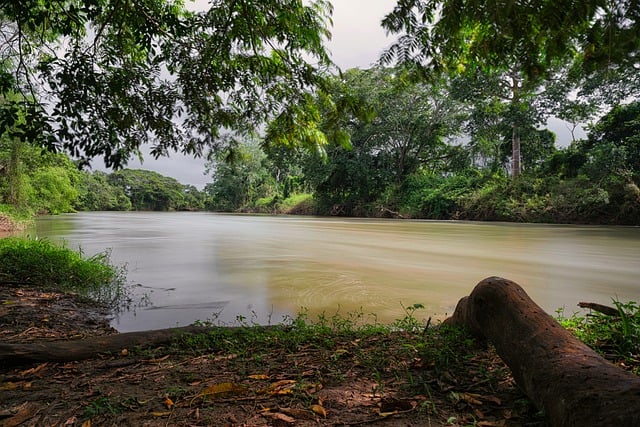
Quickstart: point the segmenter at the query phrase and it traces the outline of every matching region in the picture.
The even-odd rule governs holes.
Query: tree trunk
[[[486,338],[494,344],[498,353],[511,370],[517,383],[539,409],[545,412],[553,426],[640,426],[640,378],[610,363],[574,337],[538,306],[517,283],[501,278],[491,277],[480,282],[469,296],[460,301],[452,317],[446,320],[447,324],[464,325],[475,335]]]
[[[517,178],[521,173],[521,143],[518,126],[514,124],[512,128],[512,178]]]
[[[125,349],[170,343],[174,339],[184,334],[193,334],[210,332],[213,328],[192,326],[185,327],[126,333],[111,335],[91,337],[79,340],[47,341],[35,343],[13,344],[0,343],[0,362],[15,364],[34,362],[66,362],[93,358],[100,354],[118,353]]]

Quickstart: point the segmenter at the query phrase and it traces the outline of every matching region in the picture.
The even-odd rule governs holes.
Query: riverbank
[[[13,216],[4,212],[0,212],[0,238],[8,236],[24,230],[32,223],[35,217],[25,217]]]
[[[285,335],[249,327],[229,332],[186,338],[177,344],[141,350],[123,348],[120,353],[84,361],[0,367],[0,421],[8,425],[56,425],[130,425],[134,426],[199,425],[269,426],[342,425],[422,426],[426,425],[543,426],[545,422],[515,385],[508,369],[491,349],[483,349],[458,332],[430,329],[426,332],[379,328],[358,328],[345,319],[325,319],[324,323],[291,330]],[[24,343],[42,340],[67,340],[117,332],[108,326],[106,313],[88,302],[68,294],[2,287],[0,291],[0,336],[5,343]]]
[[[15,222],[8,216],[0,212],[0,233],[6,233],[14,231],[17,229],[16,226]]]

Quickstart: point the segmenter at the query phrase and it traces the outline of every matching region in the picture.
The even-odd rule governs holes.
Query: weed
[[[384,393],[385,385],[382,374],[381,375],[380,371],[376,370],[375,372],[374,370],[374,378],[376,382],[376,384],[373,388],[372,392],[374,396],[377,394],[381,396]]]
[[[84,408],[83,415],[87,418],[91,418],[102,415],[115,415],[123,411],[123,408],[118,405],[113,405],[108,397],[100,397],[95,400],[91,402]]]
[[[637,303],[632,301],[624,303],[613,299],[613,303],[618,311],[619,316],[610,316],[597,312],[584,315],[576,312],[567,317],[562,309],[557,310],[556,318],[562,325],[579,339],[606,357],[621,360],[631,366],[636,366],[635,371],[640,370],[638,366],[640,351],[640,308]]]
[[[170,396],[174,401],[179,399],[189,393],[189,390],[186,389],[180,386],[171,386],[167,388],[165,395]]]
[[[406,315],[401,319],[397,320],[394,324],[395,327],[401,330],[409,332],[414,332],[423,330],[426,327],[419,321],[418,321],[415,315],[417,310],[425,308],[423,304],[416,303],[408,307],[401,305]]]

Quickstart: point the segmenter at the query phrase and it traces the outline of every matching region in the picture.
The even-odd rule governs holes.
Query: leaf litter
[[[471,424],[482,426],[546,426],[545,421],[515,385],[508,369],[490,348],[474,348],[472,352],[458,354],[459,359],[443,365],[411,349],[420,345],[420,337],[400,332],[357,338],[336,336],[330,346],[305,345],[293,349],[274,343],[268,350],[250,349],[197,353],[171,347],[158,347],[144,353],[128,350],[115,355],[68,363],[44,363],[21,366],[0,366],[0,426],[270,426],[366,425],[385,426],[462,426]],[[98,308],[69,295],[0,288],[0,339],[4,342],[18,343],[116,333]]]

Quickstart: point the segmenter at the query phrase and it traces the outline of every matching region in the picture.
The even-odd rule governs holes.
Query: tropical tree
[[[126,211],[132,209],[132,204],[122,188],[112,185],[108,180],[108,174],[101,171],[95,171],[92,173],[82,171],[80,177],[78,184],[78,198],[74,206],[76,210],[97,211]]]
[[[330,2],[323,0],[224,0],[211,2],[208,11],[190,13],[181,0],[26,0],[1,3],[0,26],[4,41],[0,47],[0,126],[23,140],[53,149],[66,150],[75,157],[87,160],[101,155],[108,166],[122,167],[131,156],[140,155],[141,144],[150,144],[153,156],[165,155],[174,150],[199,156],[208,150],[223,150],[226,144],[219,131],[243,133],[255,130],[268,118],[285,117],[296,126],[300,124],[297,106],[303,104],[315,87],[323,84],[320,69],[331,64],[322,43],[330,36],[326,28],[331,11]],[[308,134],[304,142],[312,145],[324,141],[315,134]],[[19,112],[29,120],[16,121]],[[16,93],[23,94],[17,98],[6,95]]]
[[[447,160],[453,156],[447,139],[457,134],[464,117],[461,104],[447,96],[446,82],[428,84],[416,80],[409,70],[376,67],[369,70],[352,69],[343,74],[342,78],[334,80],[334,98],[339,99],[357,99],[370,114],[362,116],[349,114],[343,117],[345,128],[350,131],[351,146],[335,144],[329,151],[329,164],[308,164],[304,174],[312,182],[321,205],[333,209],[336,205],[341,213],[352,215],[364,207],[379,202],[382,195],[393,187],[398,186],[410,175],[420,169],[441,173],[446,167]]]
[[[45,152],[42,149],[15,138],[11,140],[0,140],[0,203],[5,203],[23,213],[34,212],[61,213],[73,211],[75,202],[78,195],[77,189],[81,174],[73,163],[65,154]]]
[[[24,151],[24,143],[18,139],[3,137],[0,140],[0,202],[5,203],[19,209],[25,208],[27,200],[27,189],[26,176],[23,165]]]
[[[527,99],[536,94],[545,78],[561,66],[577,59],[585,69],[601,69],[617,63],[626,68],[638,68],[638,37],[640,8],[635,0],[612,2],[608,0],[590,0],[578,3],[571,0],[504,1],[498,0],[483,2],[468,0],[402,0],[384,20],[383,25],[389,32],[401,34],[397,42],[383,54],[382,61],[387,63],[395,61],[417,64],[435,72],[497,76],[508,106],[514,116],[512,120],[512,176],[520,174],[520,124],[517,114],[528,106]]]
[[[583,147],[591,156],[591,161],[599,164],[596,168],[600,173],[613,174],[621,177],[630,184],[640,182],[640,100],[628,104],[616,106],[600,119],[590,130],[588,138]]]
[[[58,214],[66,212],[72,212],[74,202],[78,195],[78,191],[74,182],[78,171],[68,169],[60,166],[37,169],[30,180],[33,191],[33,199],[31,204],[37,212],[43,212],[53,214]]]
[[[249,207],[260,198],[278,195],[278,186],[276,180],[270,173],[271,168],[266,155],[256,143],[249,142],[241,145],[228,153],[233,155],[230,158],[221,154],[216,158],[211,159],[207,164],[207,170],[211,174],[213,181],[205,186],[204,192],[206,196],[205,207],[210,210],[219,211],[235,211]]]
[[[107,177],[107,181],[112,185],[121,189],[131,202],[131,208],[135,210],[145,210],[162,211],[183,209],[184,205],[184,186],[173,178],[167,177],[153,171],[134,169],[124,169],[112,173]]]

